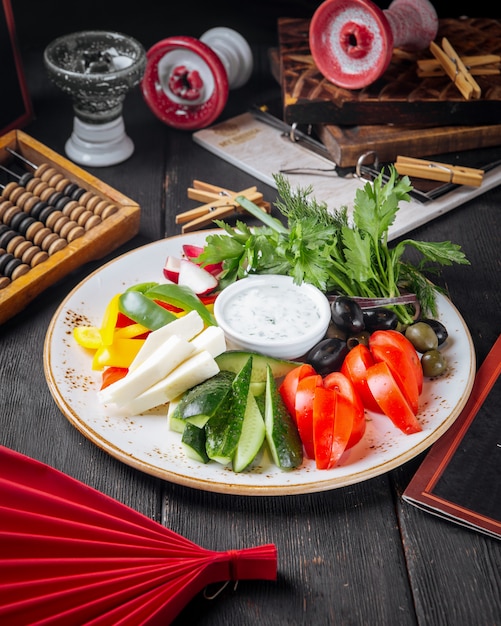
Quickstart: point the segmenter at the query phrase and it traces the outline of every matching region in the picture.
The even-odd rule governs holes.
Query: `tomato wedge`
[[[350,448],[360,441],[365,433],[366,427],[366,423],[364,405],[351,380],[341,372],[332,372],[325,377],[322,384],[327,388],[335,390],[338,394],[336,410],[336,420],[343,419],[348,419],[352,424],[350,436],[346,445],[346,449]]]
[[[371,351],[375,361],[378,362],[382,361],[386,362],[401,390],[407,399],[414,413],[417,414],[418,410],[419,395],[418,386],[412,363],[405,351],[395,345],[389,344],[385,346],[376,344],[372,346]]]
[[[369,341],[369,347],[371,351],[377,346],[387,347],[389,345],[395,346],[402,350],[406,354],[412,365],[412,370],[415,377],[419,395],[421,394],[423,386],[423,373],[419,355],[412,344],[401,332],[394,330],[386,330],[384,331],[376,331],[371,334]]]
[[[311,365],[307,364],[302,364],[292,370],[286,375],[279,388],[279,392],[290,414],[295,421],[295,399],[299,380],[308,376],[316,375],[317,373]]]
[[[380,406],[384,414],[389,417],[396,427],[406,434],[419,433],[422,429],[409,403],[392,374],[388,364],[382,361],[370,366],[367,370],[367,383],[375,399]]]
[[[322,387],[318,387],[315,391],[313,406],[313,423],[314,455],[317,469],[329,469],[334,466],[333,456],[334,438],[334,429],[336,405],[336,391]]]
[[[368,367],[374,364],[374,360],[368,347],[363,344],[359,344],[348,352],[341,368],[341,372],[351,380],[365,408],[374,412],[381,413],[381,409],[372,394],[367,384],[366,374]]]
[[[301,378],[298,382],[295,398],[295,419],[303,446],[307,457],[311,459],[315,458],[314,440],[313,431],[313,408],[315,392],[317,387],[322,386],[322,377],[316,374]]]

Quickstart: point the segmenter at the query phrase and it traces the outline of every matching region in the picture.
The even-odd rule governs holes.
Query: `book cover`
[[[430,513],[494,537],[501,540],[501,421],[498,416],[501,403],[501,335],[477,372],[471,395],[461,414],[448,431],[433,445],[416,473],[404,492],[403,497],[405,501]]]

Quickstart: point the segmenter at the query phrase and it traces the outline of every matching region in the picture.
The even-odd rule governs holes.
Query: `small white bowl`
[[[306,283],[299,285],[294,283],[292,277],[280,275],[267,275],[263,274],[240,279],[223,290],[215,300],[214,313],[217,322],[224,332],[229,349],[237,349],[255,352],[282,359],[295,359],[304,355],[325,336],[331,317],[331,312],[328,299],[318,288]]]

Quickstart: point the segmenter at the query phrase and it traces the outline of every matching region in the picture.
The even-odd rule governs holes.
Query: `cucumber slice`
[[[208,419],[214,415],[232,388],[232,383],[235,377],[233,373],[226,371],[220,371],[214,376],[190,389],[182,395],[172,415],[173,418],[180,419],[186,419],[201,415],[207,416]]]
[[[272,370],[268,366],[267,375],[267,384],[265,396],[265,417],[266,439],[275,464],[280,468],[284,470],[289,470],[294,469],[300,466],[303,460],[303,450],[302,443],[297,428],[292,419],[277,389]]]
[[[232,389],[216,413],[210,418],[205,427],[206,433],[206,450],[209,457],[213,460],[225,465],[231,462],[240,438],[242,427],[247,405],[247,400],[250,390],[250,380],[252,368],[252,356],[247,361],[235,377],[232,383]]]
[[[199,415],[192,417],[184,419],[174,417],[172,414],[169,418],[169,429],[175,432],[183,433],[187,423],[193,424],[192,425],[203,429],[205,425],[209,419],[209,416],[205,415]]]
[[[247,404],[240,437],[233,459],[233,470],[236,472],[241,472],[252,463],[261,449],[266,435],[266,431],[263,417],[252,392],[249,392],[247,400]]]
[[[204,464],[209,462],[209,458],[206,452],[206,436],[204,428],[200,428],[189,422],[185,422],[185,427],[183,431],[181,442],[187,456]]]
[[[257,353],[235,350],[231,350],[218,355],[215,359],[221,370],[233,372],[235,375],[240,371],[251,355],[253,362],[251,381],[253,383],[262,383],[266,382],[266,375],[267,367],[271,368],[274,378],[281,378],[301,363],[296,361],[283,360],[267,356]]]

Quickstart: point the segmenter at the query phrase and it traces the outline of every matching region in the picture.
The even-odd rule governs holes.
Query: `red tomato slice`
[[[318,387],[315,391],[313,406],[313,424],[314,454],[317,469],[328,469],[333,467],[332,456],[334,441],[334,430],[336,403],[336,391],[322,387]]]
[[[128,372],[128,368],[119,367],[115,366],[111,366],[104,369],[102,373],[102,379],[101,390],[124,377]]]
[[[375,400],[367,384],[366,374],[368,367],[374,364],[374,360],[370,351],[364,344],[358,344],[347,353],[341,368],[341,372],[351,380],[365,408],[374,412],[381,413],[381,409]]]
[[[412,369],[415,375],[419,395],[421,394],[423,386],[423,373],[419,355],[410,341],[401,333],[395,330],[386,330],[384,331],[376,331],[371,334],[369,341],[369,347],[372,351],[374,345],[381,345],[384,347],[391,343],[404,351],[407,355],[412,365]]]
[[[406,434],[419,433],[422,429],[411,407],[392,374],[388,365],[383,360],[369,367],[367,371],[367,383],[374,397],[380,406],[384,414],[389,417],[396,427]]]
[[[371,347],[371,351],[375,361],[378,362],[382,361],[386,362],[399,386],[401,390],[407,399],[414,413],[418,413],[419,392],[413,364],[409,358],[408,353],[396,345],[388,344],[384,346],[382,344],[376,344]]]
[[[366,425],[364,406],[361,399],[352,382],[346,375],[341,372],[332,372],[325,377],[322,384],[327,388],[334,389],[339,395],[336,411],[336,420],[340,419],[342,413],[347,414],[351,414],[349,418],[352,423],[352,430],[346,446],[347,449],[351,447],[360,441],[365,433]]]
[[[308,376],[314,375],[318,374],[310,364],[302,364],[292,370],[287,374],[279,387],[279,392],[291,416],[295,419],[295,399],[299,380]]]
[[[298,383],[295,398],[295,418],[301,440],[308,458],[314,459],[315,457],[313,430],[313,406],[316,387],[322,386],[322,376],[316,375],[307,376],[299,380]]]
[[[329,389],[325,387],[318,387],[315,391],[315,395],[313,407],[313,430],[316,468],[321,469],[329,469],[335,466],[339,461],[346,448],[352,432],[354,412],[349,410],[350,404],[344,397],[333,389]]]

